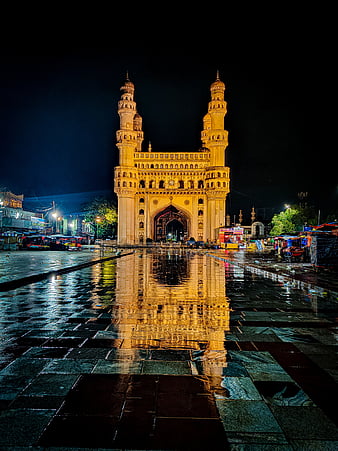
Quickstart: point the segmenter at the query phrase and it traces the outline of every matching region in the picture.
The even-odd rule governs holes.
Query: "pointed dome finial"
[[[217,68],[216,77],[216,81],[219,81],[220,79],[219,75],[219,71]]]
[[[126,74],[126,81],[130,81],[129,78],[129,73],[127,69]]]

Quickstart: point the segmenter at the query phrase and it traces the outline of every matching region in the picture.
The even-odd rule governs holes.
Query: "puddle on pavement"
[[[159,348],[164,349],[219,350],[224,349],[225,332],[229,331],[230,319],[229,300],[226,295],[226,286],[225,269],[212,258],[194,253],[166,251],[159,253],[148,253],[144,251],[130,256],[123,257],[116,261],[116,280],[114,300],[111,306],[112,322],[117,325],[120,335],[123,340],[122,348]]]

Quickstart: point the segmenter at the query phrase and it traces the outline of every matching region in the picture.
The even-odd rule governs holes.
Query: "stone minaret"
[[[225,84],[220,80],[218,71],[217,70],[216,80],[210,85],[211,99],[208,104],[208,112],[203,119],[203,129],[201,135],[202,146],[210,151],[210,159],[209,166],[206,170],[206,180],[208,212],[207,236],[217,238],[217,231],[219,227],[225,224],[226,210],[226,196],[229,191],[230,180],[229,175],[229,168],[227,168],[226,177],[214,177],[224,173],[225,165],[225,151],[228,144],[228,131],[224,129],[224,118],[227,112],[226,103],[224,99]]]
[[[137,113],[136,106],[134,99],[134,84],[129,80],[128,73],[124,84],[121,88],[122,93],[120,101],[118,103],[118,112],[120,119],[120,129],[116,132],[117,146],[119,150],[119,165],[115,169],[115,181],[114,185],[115,191],[118,197],[118,245],[135,244],[135,195],[138,185],[137,170],[134,164],[134,153],[141,151],[143,139],[142,122],[142,117]]]

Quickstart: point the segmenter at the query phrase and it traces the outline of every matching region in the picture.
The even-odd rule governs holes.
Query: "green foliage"
[[[272,228],[270,232],[271,235],[276,236],[285,233],[290,233],[295,232],[302,231],[305,225],[313,225],[317,224],[316,215],[313,207],[308,207],[292,206],[292,207],[280,212],[280,213],[274,215],[271,222]]]
[[[94,232],[97,238],[101,238],[110,237],[116,235],[117,217],[117,212],[116,207],[112,201],[104,198],[96,198],[91,202],[83,206],[83,210],[85,211],[85,221],[91,224]]]

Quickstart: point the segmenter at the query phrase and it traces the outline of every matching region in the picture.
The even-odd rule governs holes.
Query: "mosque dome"
[[[135,88],[134,85],[129,79],[128,72],[126,76],[126,81],[125,81],[123,86],[120,89],[124,91],[134,91]]]
[[[216,90],[220,89],[225,90],[226,87],[225,86],[224,82],[221,81],[219,77],[219,72],[217,71],[216,79],[211,85],[210,89],[212,90]]]

